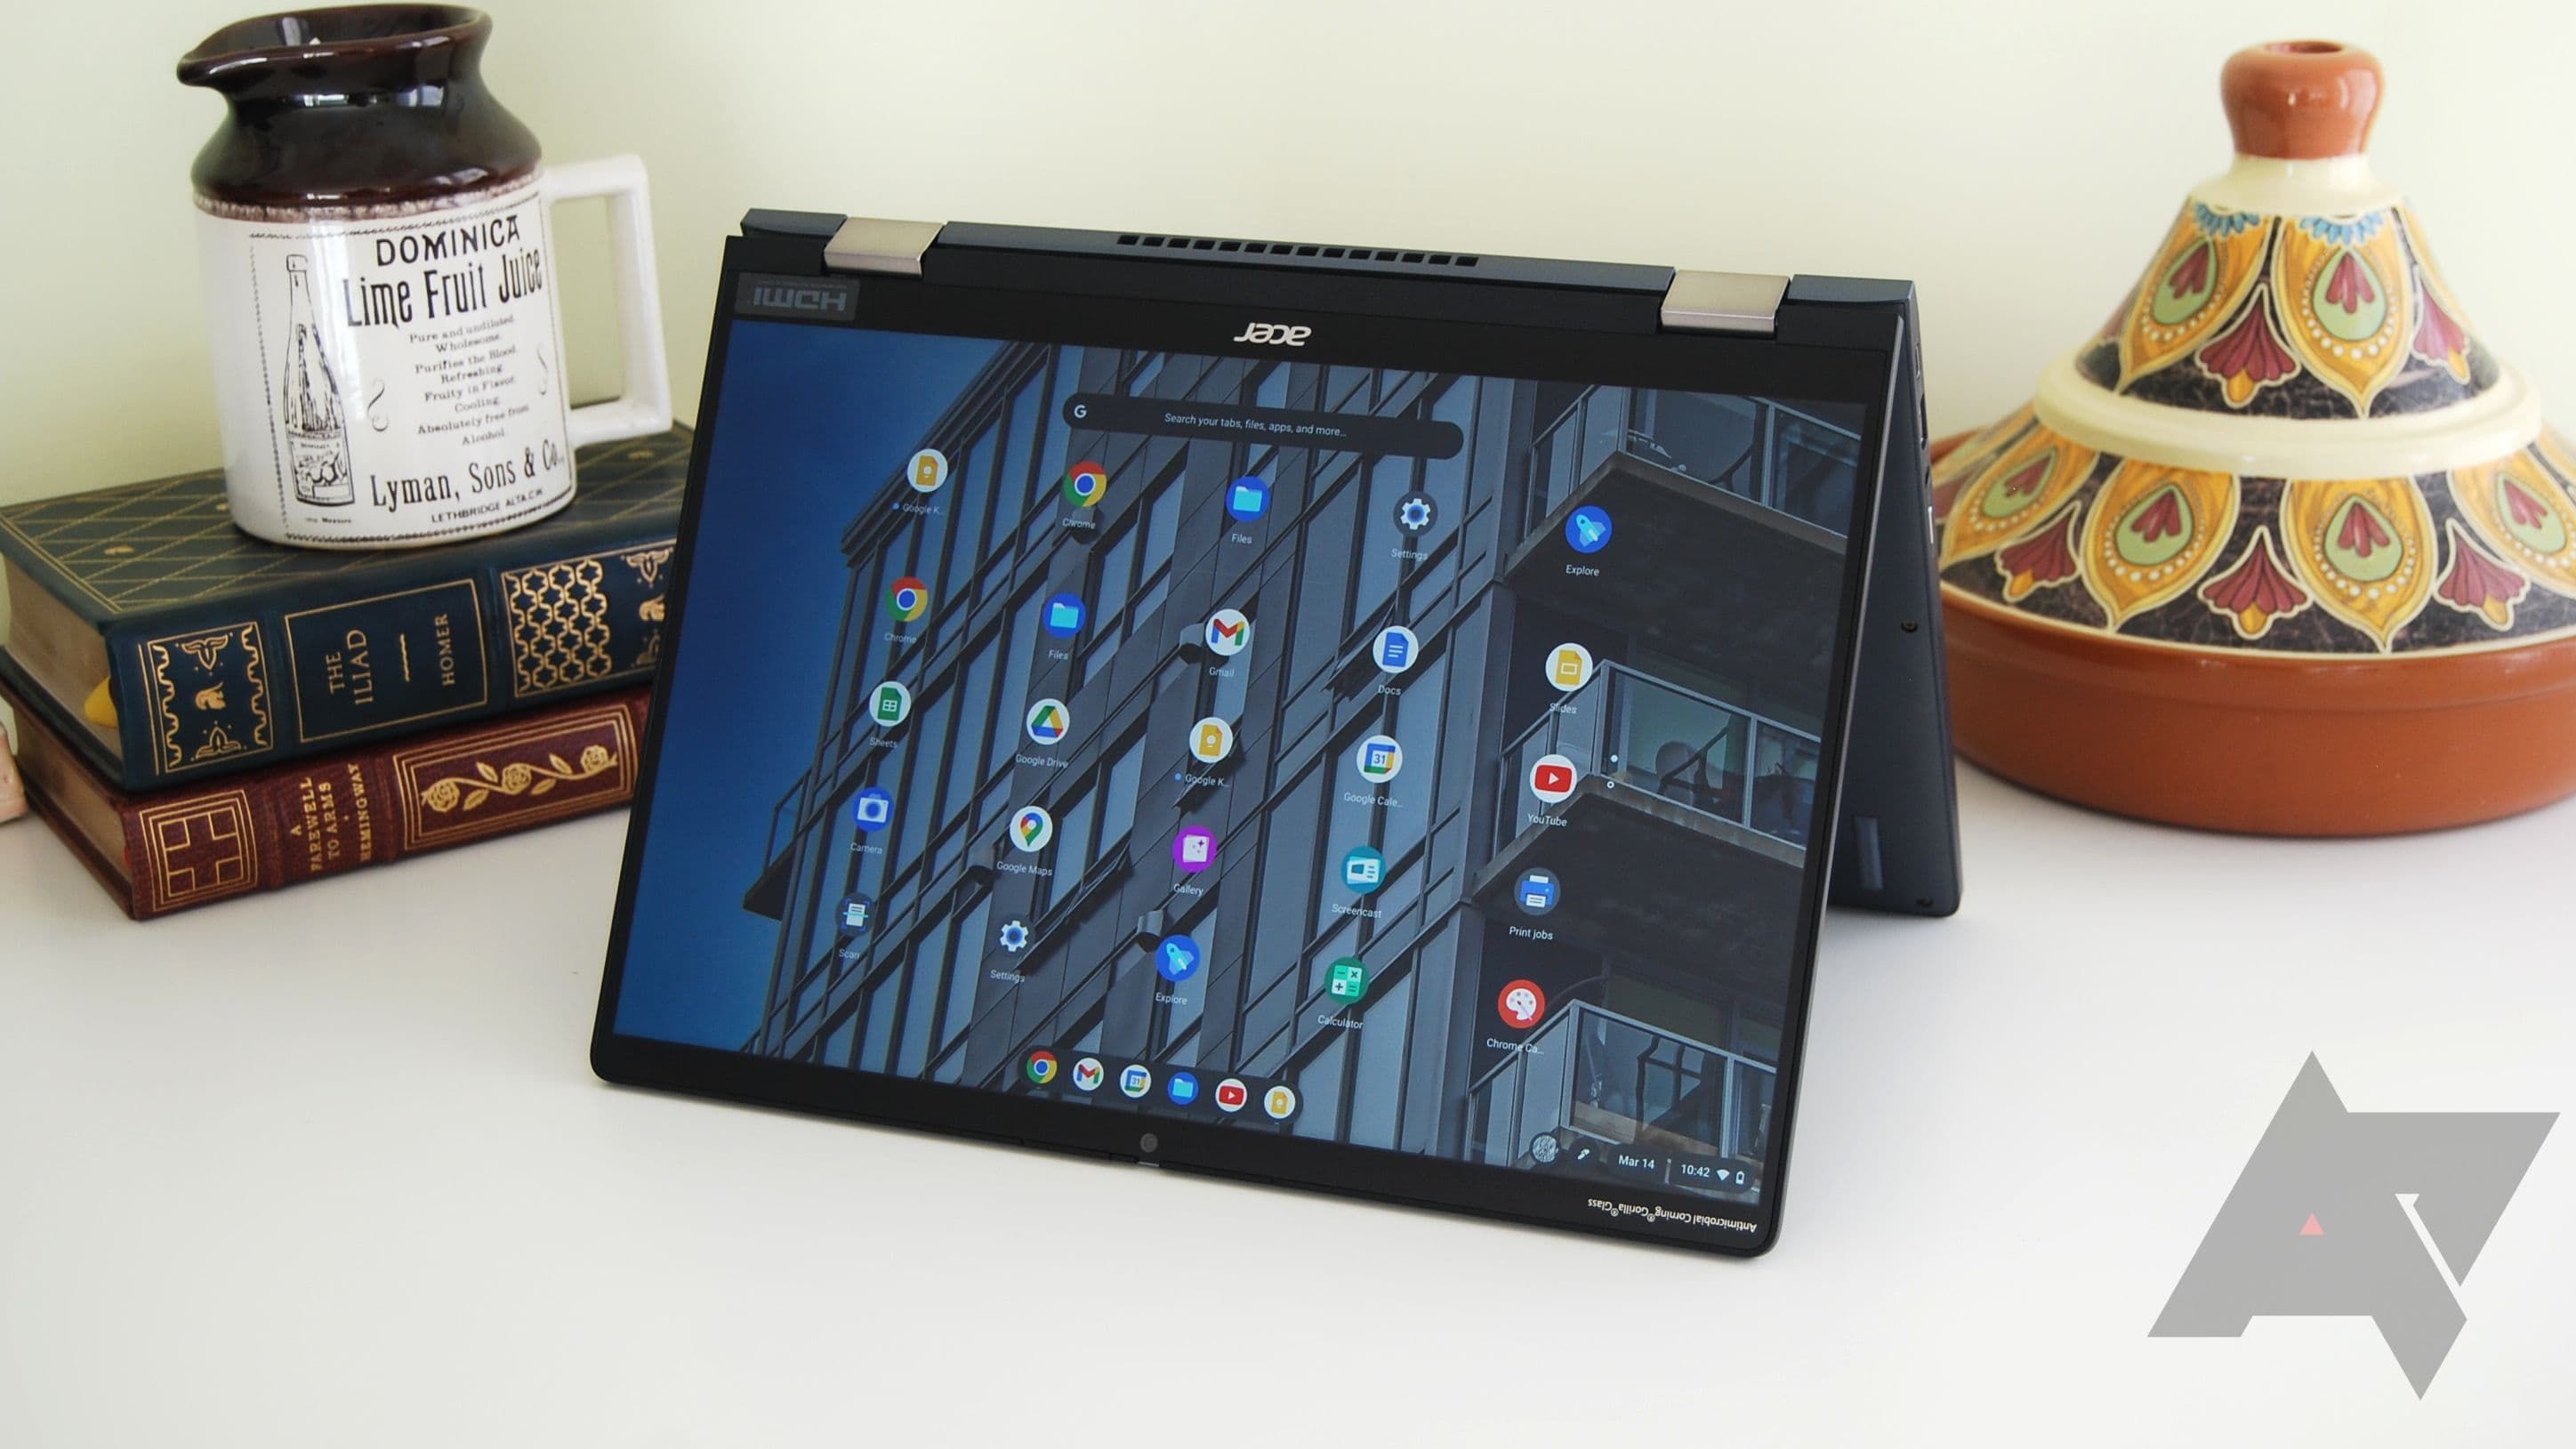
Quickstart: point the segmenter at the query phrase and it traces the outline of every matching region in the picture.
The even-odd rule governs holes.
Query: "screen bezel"
[[[1884,468],[1900,321],[1890,310],[1881,325],[1849,329],[1855,345],[1821,345],[1735,335],[1526,327],[1281,308],[1261,295],[1259,273],[1245,272],[1239,303],[1158,299],[1154,259],[1118,264],[1136,275],[1132,296],[1076,295],[950,284],[903,276],[836,277],[855,286],[849,321],[826,324],[1026,342],[1451,372],[1502,378],[1647,386],[1856,404],[1865,420],[1839,599],[1818,775],[1817,821],[1801,886],[1774,1091],[1773,1157],[1760,1203],[1750,1208],[1656,1188],[1135,1113],[618,1033],[614,1028],[669,699],[687,637],[687,600],[708,462],[722,416],[722,386],[743,273],[821,276],[819,242],[800,249],[740,236],[728,239],[667,605],[665,665],[657,674],[621,868],[591,1052],[592,1069],[606,1081],[1299,1188],[1742,1256],[1766,1253],[1777,1239],[1791,1154],[1815,956],[1840,802],[1872,533]],[[1235,341],[1249,319],[1310,326],[1298,351]],[[1689,1222],[1696,1215],[1727,1220],[1726,1228]]]

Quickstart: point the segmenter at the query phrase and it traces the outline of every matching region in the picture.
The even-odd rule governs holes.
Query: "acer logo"
[[[1239,342],[1286,345],[1293,347],[1302,346],[1311,334],[1311,327],[1304,325],[1293,325],[1270,323],[1252,323],[1232,340]]]

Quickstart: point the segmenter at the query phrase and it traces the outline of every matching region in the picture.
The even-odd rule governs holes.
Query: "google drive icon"
[[[1047,698],[1035,702],[1028,710],[1025,721],[1026,732],[1032,741],[1043,746],[1050,746],[1061,741],[1069,731],[1069,716],[1063,701]]]

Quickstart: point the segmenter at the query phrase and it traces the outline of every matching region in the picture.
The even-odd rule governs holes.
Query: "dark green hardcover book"
[[[138,792],[563,700],[649,678],[660,658],[663,603],[691,450],[691,431],[679,426],[665,434],[582,449],[575,500],[550,518],[508,533],[430,548],[351,553],[292,549],[249,538],[230,524],[221,472],[208,471],[0,508],[0,549],[10,595],[10,654],[85,727],[73,742],[127,792]]]

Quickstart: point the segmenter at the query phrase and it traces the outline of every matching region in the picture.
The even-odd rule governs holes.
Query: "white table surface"
[[[2474,831],[2407,840],[2299,845],[2164,831],[2077,812],[1966,772],[1967,909],[1943,923],[1836,915],[1824,936],[1785,1235],[1768,1259],[1737,1262],[614,1089],[584,1059],[624,821],[606,817],[133,926],[38,822],[0,827],[0,1446],[416,1445],[1548,1443],[2563,1444],[2576,1399],[2566,1351],[2576,1336],[2576,1131],[2560,1124],[2461,1291],[2468,1325],[2421,1402],[2366,1319],[2258,1319],[2242,1340],[2150,1340],[2146,1331],[2309,1051],[2355,1110],[2576,1109],[2576,804]]]

